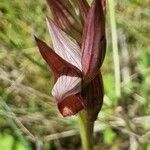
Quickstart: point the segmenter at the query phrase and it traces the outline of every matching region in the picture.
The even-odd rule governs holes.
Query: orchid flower
[[[69,1],[57,0],[48,0],[48,2],[53,11],[54,21],[47,19],[46,20],[48,28],[52,41],[53,48],[51,48],[44,42],[37,38],[35,38],[39,49],[42,56],[49,66],[54,74],[55,82],[54,86],[52,90],[52,94],[56,100],[57,105],[60,112],[63,116],[69,116],[74,115],[80,111],[84,109],[88,112],[88,120],[95,121],[103,103],[103,98],[104,94],[102,77],[100,69],[102,65],[104,59],[106,46],[105,31],[105,19],[104,4],[104,0],[94,0],[90,8],[86,0],[77,0],[77,4],[80,10],[81,15],[84,23],[82,38],[77,39],[80,34],[82,33],[80,28],[77,23],[81,23],[77,17],[74,11],[68,6],[72,6]],[[70,34],[71,30],[74,35],[77,35],[77,37]],[[68,18],[72,17],[72,23]]]

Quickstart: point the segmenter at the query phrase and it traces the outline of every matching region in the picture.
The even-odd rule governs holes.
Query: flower
[[[52,10],[54,18],[54,21],[47,19],[47,23],[51,38],[52,39],[53,49],[52,49],[44,42],[35,37],[37,44],[39,49],[42,56],[52,70],[54,74],[55,79],[55,83],[51,93],[55,97],[59,111],[64,116],[68,116],[73,115],[84,109],[87,111],[89,121],[95,121],[103,103],[103,97],[104,93],[102,76],[100,70],[104,59],[106,46],[105,29],[105,19],[104,4],[104,0],[94,0],[90,9],[86,0],[77,0],[77,4],[79,7],[82,18],[85,21],[83,29],[83,33],[82,37],[77,38],[81,34],[80,28],[75,22],[81,23],[77,17],[74,10],[73,12],[68,6],[72,6],[69,1],[57,0],[59,1],[47,0]],[[67,18],[72,17],[72,22]],[[66,34],[72,31],[72,34]],[[79,33],[77,37],[76,35],[77,31]]]

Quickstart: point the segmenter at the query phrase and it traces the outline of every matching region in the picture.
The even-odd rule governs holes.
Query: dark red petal
[[[84,107],[82,103],[82,100],[80,95],[78,94],[74,95],[72,95],[67,97],[62,101],[59,103],[58,101],[58,108],[60,112],[64,117],[74,115],[83,109]]]
[[[80,12],[84,20],[86,20],[86,17],[88,13],[89,7],[90,9],[89,5],[86,0],[77,0],[77,3],[80,9]]]
[[[91,121],[95,121],[97,118],[98,114],[101,109],[103,102],[104,91],[103,86],[103,82],[101,73],[98,75],[83,89],[82,94],[85,105],[85,109],[87,110],[88,115],[88,119]]]
[[[106,46],[105,31],[105,18],[101,2],[100,0],[95,0],[92,5],[89,11],[86,21],[84,29],[83,39],[82,50],[82,66],[84,78],[85,81],[90,80],[94,78],[101,66],[104,58]]]
[[[54,18],[54,20],[56,16],[56,18],[55,22],[60,26],[67,28],[70,26],[70,23],[67,17],[68,15],[68,10],[64,12],[65,9],[61,7],[63,7],[64,6],[60,3],[62,2],[59,0],[55,1],[57,0],[47,0],[50,7],[53,13]]]
[[[74,66],[63,59],[58,55],[44,42],[35,37],[36,42],[40,52],[42,56],[52,70],[54,74],[58,76],[59,75],[63,74],[64,73],[65,75],[65,72],[71,72],[69,73],[73,75],[76,74],[81,74],[80,70]]]
[[[81,39],[81,28],[82,26],[75,13],[76,12],[71,10],[74,10],[71,6],[70,2],[67,0],[63,1],[65,0],[47,0],[50,7],[51,8],[55,23],[62,29],[67,33],[68,33],[75,39],[79,42]],[[78,26],[75,25],[78,24]]]

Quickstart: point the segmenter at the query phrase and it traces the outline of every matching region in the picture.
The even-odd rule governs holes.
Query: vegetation
[[[53,98],[50,93],[53,83],[53,79],[51,73],[47,68],[38,51],[34,41],[33,35],[38,33],[40,38],[50,43],[49,33],[46,26],[45,19],[46,15],[50,16],[50,11],[45,1],[38,0],[34,1],[27,0],[25,1],[15,0],[11,1],[7,0],[1,0],[0,5],[0,93],[0,149],[5,150],[20,150],[45,149],[43,150],[56,149],[80,149],[81,145],[79,135],[78,124],[78,120],[76,116],[68,118],[62,118],[58,112]],[[120,85],[121,95],[116,94],[116,82],[114,72],[115,68],[113,54],[111,32],[112,34],[111,21],[112,13],[110,7],[107,7],[107,49],[106,58],[102,69],[102,73],[104,78],[105,92],[104,105],[95,126],[95,149],[110,150],[150,150],[150,66],[150,29],[150,10],[149,8],[150,4],[149,0],[125,0],[123,1],[116,1],[115,6],[115,15],[118,39],[117,38],[119,57],[119,65],[121,76]]]

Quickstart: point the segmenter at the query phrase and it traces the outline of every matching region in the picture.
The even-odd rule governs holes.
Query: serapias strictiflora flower
[[[53,49],[49,47],[46,43],[36,38],[37,45],[39,49],[41,54],[49,66],[52,70],[54,74],[55,79],[55,83],[51,94],[55,97],[59,111],[64,116],[69,116],[75,114],[83,109],[87,110],[89,120],[94,121],[97,117],[102,105],[104,92],[103,89],[103,82],[101,73],[100,68],[102,64],[104,59],[106,46],[105,31],[105,20],[103,0],[94,0],[90,8],[85,0],[82,1],[78,0],[78,6],[81,11],[82,19],[85,20],[83,30],[82,41],[77,41],[70,36],[64,32],[64,26],[58,25],[58,22],[47,19],[47,23],[53,46]],[[58,0],[58,4],[53,0],[48,0],[50,6],[53,5],[53,10],[57,11],[55,15],[57,14],[57,19],[58,17],[60,23],[67,19],[67,15],[72,15],[73,19],[75,17],[67,6],[72,5],[67,0],[67,5],[63,5],[66,1]],[[63,15],[63,18],[59,18],[59,17]],[[57,12],[61,12],[61,14]]]

